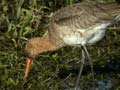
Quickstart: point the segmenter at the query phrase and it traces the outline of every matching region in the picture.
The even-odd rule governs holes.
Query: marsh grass
[[[81,50],[77,48],[67,47],[66,47],[54,52],[50,52],[44,53],[36,58],[35,57],[34,63],[31,68],[30,74],[28,80],[25,81],[23,80],[24,70],[26,62],[25,63],[24,47],[26,42],[29,38],[37,36],[41,36],[45,33],[52,13],[58,9],[58,8],[75,3],[81,1],[79,0],[26,0],[1,0],[0,3],[0,90],[48,90],[46,89],[53,90],[63,90],[67,85],[72,86],[74,86],[79,69],[80,62],[79,62]],[[95,66],[104,68],[109,62],[111,66],[112,66],[111,62],[120,67],[119,65],[120,63],[119,58],[120,60],[120,36],[119,25],[115,25],[108,30],[107,35],[104,39],[96,45],[92,46],[88,48],[88,50],[93,52],[91,54],[94,59],[95,57],[94,64]],[[85,67],[86,68],[83,72],[88,71],[86,75],[86,72],[81,79],[82,83],[81,81],[80,85],[88,88],[91,82],[91,74],[90,69]],[[110,76],[114,79],[119,79],[120,77],[120,68],[116,69],[118,70],[115,69],[116,72],[105,73],[101,73],[96,76],[97,80],[101,80],[105,77],[110,74]],[[117,82],[114,87],[114,90],[120,90],[120,87]],[[113,0],[106,0],[106,2],[113,2]],[[69,75],[70,75],[69,78],[65,78]],[[102,1],[104,0],[100,0],[98,1]],[[83,81],[88,81],[86,82]]]

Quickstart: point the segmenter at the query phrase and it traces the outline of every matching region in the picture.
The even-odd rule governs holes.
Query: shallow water
[[[116,89],[113,87],[116,87],[117,84],[119,87],[120,83],[120,78],[116,76],[118,74],[119,76],[120,72],[120,62],[117,60],[113,60],[109,62],[108,60],[108,62],[104,67],[94,66],[94,70],[96,74],[95,77],[95,85],[91,85],[92,82],[93,84],[93,81],[89,80],[91,81],[87,80],[89,81],[82,79],[84,80],[80,80],[80,83],[85,83],[90,83],[90,85],[88,84],[88,87],[87,85],[83,86],[84,84],[78,87],[77,90],[120,90],[120,88]],[[64,73],[61,72],[62,79],[64,76],[66,74],[67,74],[71,72],[73,73],[73,77],[77,77],[79,69],[75,69],[73,70],[74,69],[66,71],[63,70]],[[67,82],[66,80],[67,84],[66,83],[64,87],[64,90],[75,90],[75,85],[73,85],[71,86],[67,83],[72,82],[70,81]],[[83,76],[85,75],[89,73],[85,72],[88,71],[90,68],[87,66],[86,66],[83,71],[82,77]],[[75,84],[75,82],[73,83]]]
[[[112,82],[112,80],[108,79],[107,80],[101,81],[99,81],[97,82],[95,87],[89,87],[89,89],[83,89],[86,90],[114,90],[113,87],[114,86]],[[76,89],[74,88],[76,87],[73,87],[65,86],[65,89],[64,90],[84,90],[80,88],[80,86]]]

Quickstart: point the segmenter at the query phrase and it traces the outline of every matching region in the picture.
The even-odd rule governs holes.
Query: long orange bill
[[[27,58],[26,68],[25,71],[24,80],[26,80],[27,79],[30,68],[30,64],[31,65],[33,61],[32,62],[32,58]]]

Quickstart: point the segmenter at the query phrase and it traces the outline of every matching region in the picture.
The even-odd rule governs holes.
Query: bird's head
[[[33,38],[28,41],[25,47],[25,53],[27,57],[27,63],[25,71],[24,79],[26,79],[27,78],[31,63],[33,62],[32,59],[39,54],[44,53],[42,52],[53,51],[56,49],[55,45],[52,44],[49,40],[50,39],[39,37],[36,38]]]

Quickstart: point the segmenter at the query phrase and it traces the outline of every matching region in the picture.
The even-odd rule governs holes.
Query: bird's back
[[[74,35],[74,32],[76,37],[78,35],[77,31],[84,32],[84,31],[90,29],[88,28],[93,28],[95,26],[103,23],[107,23],[107,25],[101,25],[106,27],[117,21],[119,19],[120,21],[120,5],[119,5],[116,3],[109,4],[105,4],[97,3],[93,1],[83,1],[83,2],[76,4],[68,6],[58,10],[59,11],[56,11],[51,19],[51,21],[49,27],[49,34],[53,41],[52,42],[56,43],[57,41],[59,42],[58,45],[62,45],[60,43],[64,44],[63,37],[67,35],[69,35],[73,33]],[[78,34],[82,36],[82,33],[80,33]],[[75,39],[71,38],[72,39],[74,40]],[[111,24],[109,24],[110,22]]]
[[[120,15],[120,5],[116,3],[105,4],[101,3],[97,3],[94,1],[83,1],[83,2],[76,4],[71,5],[58,10],[58,11],[55,12],[51,20],[51,24],[52,22],[55,23],[59,25],[64,25],[75,26],[75,24],[78,24],[78,27],[82,28],[86,28],[94,24],[105,21],[112,20],[113,20],[115,16]]]

